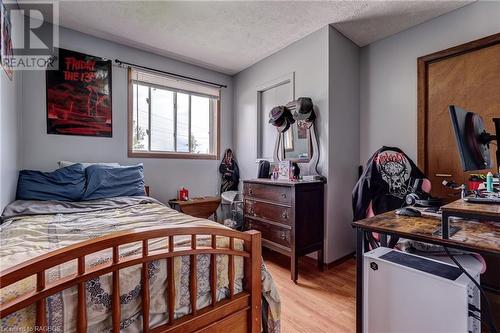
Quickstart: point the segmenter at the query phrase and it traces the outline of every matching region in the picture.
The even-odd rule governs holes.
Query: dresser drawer
[[[257,230],[261,232],[262,238],[284,246],[290,247],[291,241],[290,229],[283,228],[264,222],[247,218],[246,221],[246,228],[250,230],[251,229]]]
[[[291,209],[292,208],[288,207],[250,200],[246,199],[245,202],[245,215],[252,217],[256,217],[266,219],[275,222],[282,223],[288,225],[292,225],[291,220],[292,218],[291,213]]]
[[[244,183],[244,196],[249,197],[256,198],[284,204],[291,204],[291,187],[260,184],[248,183]]]

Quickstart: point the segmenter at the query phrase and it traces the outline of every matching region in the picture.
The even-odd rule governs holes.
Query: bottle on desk
[[[488,172],[486,179],[486,188],[487,192],[493,192],[493,174],[490,172]]]

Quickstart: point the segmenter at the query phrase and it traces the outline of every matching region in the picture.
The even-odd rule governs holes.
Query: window
[[[129,157],[149,157],[182,158],[217,159],[219,154],[219,116],[220,88],[196,83],[150,72],[129,69]]]

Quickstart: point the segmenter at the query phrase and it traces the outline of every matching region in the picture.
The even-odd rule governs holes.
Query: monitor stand
[[[451,237],[456,233],[461,230],[461,228],[456,226],[449,226],[448,229],[448,237]],[[433,232],[433,236],[436,236],[441,237],[442,235],[442,225],[439,225],[437,229]]]
[[[499,148],[500,142],[500,118],[494,118],[492,119],[495,125],[495,134],[494,138],[497,142],[496,157],[496,161],[497,169],[495,173],[500,173],[500,146]]]
[[[441,207],[442,212],[441,235],[442,239],[447,239],[450,237],[450,233],[453,226],[450,222],[450,218],[455,217],[467,220],[476,220],[488,222],[500,222],[500,204],[488,204],[488,205],[472,203],[468,203],[461,199],[460,199]]]

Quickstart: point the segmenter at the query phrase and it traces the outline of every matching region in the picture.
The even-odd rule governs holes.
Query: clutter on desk
[[[411,217],[420,217],[421,215],[420,211],[411,207],[405,207],[398,209],[395,211],[396,215],[406,216]]]
[[[486,191],[489,192],[493,192],[493,174],[490,172],[489,171],[486,177]]]
[[[481,174],[472,174],[469,179],[468,182],[468,188],[471,190],[479,190],[479,189],[484,182],[485,180],[485,176]]]
[[[409,193],[405,196],[405,203],[410,206],[431,207],[438,207],[442,205],[442,199],[433,197],[422,188],[423,183],[425,178],[418,178],[414,180],[414,181]]]

